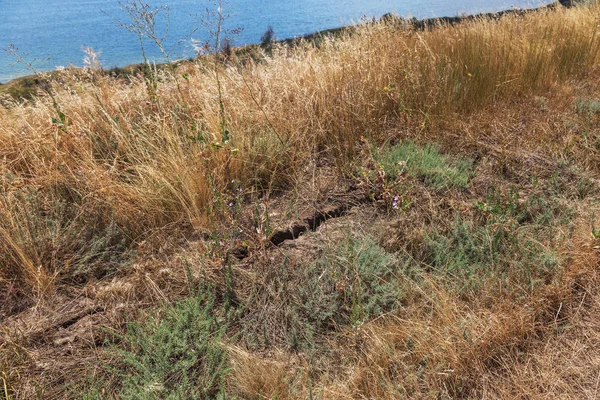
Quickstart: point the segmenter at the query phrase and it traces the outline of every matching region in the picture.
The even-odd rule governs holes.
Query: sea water
[[[72,65],[81,67],[85,56],[83,49],[90,46],[99,54],[102,66],[108,68],[142,62],[142,56],[139,39],[136,35],[117,25],[131,23],[122,10],[127,1],[107,0],[0,0],[0,82],[5,82],[16,77],[33,73],[22,63],[15,63],[16,58],[5,50],[11,45],[18,49],[18,53],[38,70],[47,71]],[[337,0],[230,0],[223,3],[222,13],[229,16],[225,21],[225,27],[229,30],[241,29],[239,33],[229,35],[235,45],[257,43],[270,25],[278,39],[283,39],[359,22],[363,18],[379,17],[387,13],[420,18],[450,16],[498,11],[513,8],[537,7],[550,1],[514,0]],[[160,0],[148,2],[154,7],[165,5],[169,8],[169,28],[164,40],[165,46],[172,59],[193,57],[200,43],[214,40],[207,25],[206,10],[217,11],[217,2],[210,0]],[[163,61],[159,49],[146,39],[144,46],[149,59],[159,62]],[[161,37],[165,34],[166,14],[163,9],[157,16],[156,34]]]

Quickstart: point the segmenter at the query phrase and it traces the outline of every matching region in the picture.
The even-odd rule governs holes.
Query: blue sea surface
[[[12,45],[38,70],[47,71],[70,65],[82,66],[84,57],[83,48],[90,46],[100,53],[101,66],[108,68],[142,62],[139,40],[136,35],[116,26],[116,19],[127,21],[118,0],[0,0],[0,83],[32,73],[21,64],[15,65],[15,58],[3,50]],[[235,45],[258,43],[263,33],[271,25],[278,39],[288,38],[358,22],[363,17],[378,17],[389,12],[419,18],[450,16],[498,11],[515,7],[523,8],[544,5],[551,1],[507,0],[334,0],[231,0],[225,3],[223,11],[232,15],[226,21],[227,29],[243,28],[242,32],[233,37]],[[206,28],[201,22],[207,9],[216,10],[216,2],[208,0],[160,0],[149,3],[154,6],[169,5],[170,26],[165,42],[173,59],[193,56],[195,52],[192,40],[211,40]],[[158,62],[163,61],[159,51],[150,43],[145,43],[149,58]],[[161,17],[162,13],[157,31],[163,32],[165,19]],[[195,28],[195,34],[189,36]]]

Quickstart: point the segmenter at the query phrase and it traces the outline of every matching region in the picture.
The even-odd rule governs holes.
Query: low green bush
[[[351,236],[334,247],[327,250],[323,256],[307,270],[303,285],[299,286],[300,298],[299,311],[318,332],[329,324],[357,326],[368,320],[395,309],[403,296],[402,286],[398,277],[401,273],[402,264],[396,256],[387,252],[371,236]]]
[[[488,285],[492,282],[506,291],[522,295],[526,294],[541,284],[547,284],[560,275],[560,260],[557,255],[556,244],[561,242],[563,233],[567,230],[574,213],[561,198],[551,180],[538,188],[525,199],[521,199],[517,191],[512,190],[504,194],[492,189],[484,202],[475,203],[476,213],[473,219],[466,215],[458,215],[449,231],[431,230],[426,237],[427,258],[424,262],[437,274],[445,277],[448,284],[462,292],[476,293],[484,284]]]
[[[454,158],[440,153],[439,147],[432,144],[421,146],[409,141],[404,141],[394,146],[382,149],[375,154],[375,160],[381,164],[387,176],[394,180],[404,173],[423,180],[427,184],[435,187],[444,188],[453,186],[461,188],[465,188],[472,176],[472,161],[465,158]]]
[[[214,314],[215,298],[210,288],[204,288],[198,295],[187,298],[165,309],[153,316],[148,316],[144,321],[131,323],[125,334],[119,337],[121,343],[112,346],[112,352],[120,361],[119,365],[109,369],[120,381],[119,399],[226,399],[225,378],[229,370],[227,354],[221,343],[226,325]]]

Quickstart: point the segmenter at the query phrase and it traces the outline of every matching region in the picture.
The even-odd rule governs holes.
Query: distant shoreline
[[[531,8],[517,8],[495,12],[464,15],[452,17],[440,17],[421,19],[408,19],[389,13],[385,14],[378,19],[373,19],[374,22],[386,21],[392,22],[396,21],[400,24],[407,25],[417,30],[421,30],[441,24],[449,24],[451,25],[480,18],[500,18],[506,15],[519,15],[559,6],[570,7],[574,6],[578,2],[575,0],[559,0],[547,5]],[[327,37],[334,37],[356,29],[356,24],[318,31],[291,38],[279,39],[272,42],[274,43],[285,44],[289,46],[293,46],[301,41],[317,41]],[[7,88],[18,86],[23,86],[27,87],[36,85],[40,77],[35,74],[31,74],[9,80],[5,82],[0,82],[0,94],[9,91]],[[123,66],[114,66],[102,70],[108,74],[115,73],[119,74],[127,71],[134,72],[141,69],[142,63],[136,63]],[[255,48],[260,47],[260,44],[248,44],[234,48],[237,52]],[[43,71],[42,74],[53,74],[61,71],[53,70],[48,71]],[[158,63],[157,66],[163,66],[167,63]],[[184,59],[175,61],[176,62],[186,61]],[[79,70],[82,67],[72,67]]]

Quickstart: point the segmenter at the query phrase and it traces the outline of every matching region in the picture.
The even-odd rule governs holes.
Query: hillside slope
[[[337,38],[288,46],[282,43],[248,57],[245,51],[217,55],[130,76],[109,76],[91,68],[38,77],[46,82],[32,101],[0,98],[0,398],[294,399],[505,398],[597,398],[600,369],[597,341],[600,153],[599,6],[592,4],[568,9],[560,7],[494,19],[483,17],[455,25],[442,24],[422,30],[394,20],[362,26]]]

